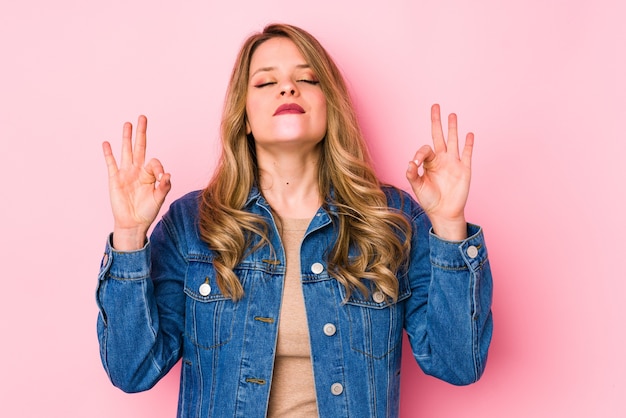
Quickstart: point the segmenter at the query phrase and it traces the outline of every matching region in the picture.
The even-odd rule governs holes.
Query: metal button
[[[200,295],[204,296],[208,296],[211,292],[211,287],[209,283],[202,283],[204,284],[200,285],[199,290]]]
[[[331,323],[324,324],[323,331],[326,336],[331,336],[335,334],[336,333],[336,329],[335,325]]]
[[[478,255],[478,249],[477,247],[472,245],[467,248],[467,255],[472,259],[476,258]]]
[[[317,263],[313,263],[311,267],[311,271],[315,274],[319,274],[323,272],[324,271],[324,267],[322,263],[316,262]]]
[[[372,296],[374,301],[374,302],[379,303],[383,302],[385,299],[385,298],[384,294],[380,291],[375,291]]]
[[[331,393],[336,396],[341,394],[343,391],[343,385],[340,383],[335,383],[331,385]]]

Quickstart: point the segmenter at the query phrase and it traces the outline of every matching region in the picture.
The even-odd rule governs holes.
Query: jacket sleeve
[[[478,381],[484,370],[493,329],[491,308],[492,294],[492,280],[487,251],[481,227],[468,223],[468,239],[456,242],[440,240],[432,231],[431,224],[422,209],[414,210],[412,243],[409,271],[412,295],[407,304],[405,326],[414,356],[424,372],[455,385],[465,385]]]
[[[185,302],[183,288],[186,261],[165,219],[157,224],[149,241],[143,249],[132,252],[118,252],[112,248],[110,236],[106,245],[98,280],[96,299],[99,309],[97,328],[102,363],[112,383],[126,392],[137,392],[150,389],[163,377],[180,358],[181,352]],[[152,257],[154,251],[158,256]]]

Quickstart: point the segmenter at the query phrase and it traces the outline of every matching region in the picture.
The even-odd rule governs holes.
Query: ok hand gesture
[[[434,232],[443,239],[454,240],[461,240],[466,238],[467,232],[464,210],[469,191],[471,172],[471,159],[474,141],[474,136],[471,132],[467,134],[462,153],[459,155],[459,150],[457,126],[457,118],[455,114],[450,114],[448,118],[448,137],[447,144],[444,136],[441,122],[439,105],[435,104],[431,109],[432,136],[434,149],[427,145],[422,146],[409,164],[406,175],[417,199],[431,220]],[[419,175],[418,168],[423,166],[423,173]]]
[[[121,163],[118,165],[108,142],[103,142],[103,152],[108,171],[109,183],[109,191],[114,220],[113,245],[117,250],[126,251],[135,250],[143,247],[148,229],[158,214],[167,194],[171,190],[170,174],[165,172],[159,160],[151,159],[145,166],[147,120],[145,116],[140,116],[138,120],[135,143],[132,142],[132,123],[126,122],[123,128]]]

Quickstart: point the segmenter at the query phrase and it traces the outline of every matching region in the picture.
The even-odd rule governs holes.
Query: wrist
[[[113,248],[117,251],[134,251],[139,250],[145,246],[147,237],[147,231],[142,229],[132,229],[114,228],[112,241]]]
[[[468,235],[467,230],[467,223],[463,215],[462,217],[455,219],[442,219],[432,218],[430,219],[432,224],[433,232],[440,238],[447,241],[462,241],[466,239]]]

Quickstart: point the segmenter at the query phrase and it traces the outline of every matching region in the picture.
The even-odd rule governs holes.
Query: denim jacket
[[[117,252],[108,241],[102,262],[96,295],[99,311],[97,328],[102,362],[112,383],[126,392],[149,390],[182,358],[178,417],[265,417],[267,409],[275,355],[285,267],[285,255],[269,206],[258,190],[253,189],[245,206],[247,211],[263,216],[269,225],[269,236],[274,253],[267,245],[247,254],[235,270],[246,294],[237,303],[224,296],[217,285],[212,262],[214,255],[199,237],[198,220],[199,192],[190,193],[175,202],[157,225],[145,247],[135,252]],[[457,242],[444,241],[434,236],[426,213],[407,193],[385,187],[389,206],[401,210],[412,225],[410,261],[397,275],[400,290],[395,303],[374,291],[366,295],[354,290],[347,298],[346,289],[326,271],[327,252],[336,238],[334,207],[319,209],[310,224],[301,245],[301,278],[308,323],[317,404],[320,417],[398,417],[401,356],[403,329],[407,332],[414,357],[424,372],[456,385],[469,384],[478,380],[484,369],[492,332],[491,304],[492,281],[483,234],[478,226],[468,224],[468,239]]]

